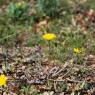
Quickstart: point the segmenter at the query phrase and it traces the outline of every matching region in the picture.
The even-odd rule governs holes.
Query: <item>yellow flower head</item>
[[[6,86],[7,77],[3,74],[1,74],[0,77],[0,86]]]
[[[74,52],[78,54],[81,53],[81,49],[77,48],[74,48]]]
[[[52,40],[56,38],[56,35],[52,33],[46,33],[48,34],[44,34],[42,37],[43,39],[48,40]]]

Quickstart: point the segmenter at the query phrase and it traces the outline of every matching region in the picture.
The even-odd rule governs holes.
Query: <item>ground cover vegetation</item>
[[[95,0],[0,0],[0,95],[95,95]]]

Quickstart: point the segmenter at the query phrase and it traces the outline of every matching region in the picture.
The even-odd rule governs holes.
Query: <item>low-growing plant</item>
[[[23,1],[19,1],[21,2],[11,3],[9,4],[6,10],[7,11],[7,15],[14,21],[25,20],[29,18],[28,13],[28,11],[29,7],[27,3]]]

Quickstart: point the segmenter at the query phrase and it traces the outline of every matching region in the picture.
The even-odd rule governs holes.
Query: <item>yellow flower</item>
[[[78,54],[81,53],[81,49],[77,48],[74,48],[74,52]]]
[[[7,77],[3,74],[1,74],[0,77],[0,86],[6,86]]]
[[[56,38],[56,35],[52,33],[46,33],[48,34],[44,34],[42,37],[43,39],[48,40],[52,40]]]

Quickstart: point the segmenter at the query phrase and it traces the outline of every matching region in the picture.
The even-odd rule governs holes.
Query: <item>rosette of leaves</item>
[[[9,4],[6,11],[7,11],[7,13],[8,17],[9,17],[14,21],[20,21],[25,20],[29,18],[28,13],[29,6],[28,5],[26,2],[22,1],[23,2],[11,3]]]

